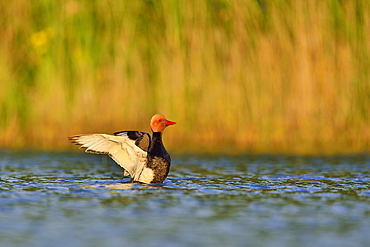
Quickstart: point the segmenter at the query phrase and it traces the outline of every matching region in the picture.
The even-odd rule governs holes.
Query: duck
[[[67,137],[72,143],[80,146],[80,149],[84,149],[86,153],[103,154],[107,154],[120,166],[124,169],[124,175],[132,177],[129,183],[160,184],[167,178],[171,164],[171,157],[164,147],[162,139],[163,132],[168,126],[176,124],[176,122],[170,121],[160,114],[155,114],[151,119],[150,124],[152,135],[148,133],[139,131],[124,131],[116,132],[112,135],[108,134],[81,134]]]

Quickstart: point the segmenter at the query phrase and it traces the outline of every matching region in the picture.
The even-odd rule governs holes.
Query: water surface
[[[80,153],[56,152],[13,152],[1,151],[0,159],[0,246],[136,246],[334,246],[370,246],[370,155],[332,156],[328,157],[263,155],[217,156],[172,156],[173,164],[168,178],[164,184],[156,185],[127,184],[129,178],[123,176],[122,169],[105,156]]]

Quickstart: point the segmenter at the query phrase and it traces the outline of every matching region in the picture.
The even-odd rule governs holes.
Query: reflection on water
[[[104,156],[75,153],[19,153],[2,151],[0,155],[0,246],[186,246],[365,246],[370,246],[370,156],[364,155],[317,157],[266,155],[252,156],[175,156],[169,177],[164,184],[154,185],[128,184],[129,178],[124,178],[122,169]]]

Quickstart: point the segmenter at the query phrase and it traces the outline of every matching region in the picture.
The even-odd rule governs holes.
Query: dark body
[[[153,132],[153,137],[149,133],[137,131],[122,131],[113,133],[118,136],[125,136],[134,141],[136,146],[147,152],[147,159],[146,168],[153,170],[153,178],[151,182],[156,184],[161,183],[165,180],[169,172],[171,163],[171,159],[163,144],[162,139],[162,132]]]

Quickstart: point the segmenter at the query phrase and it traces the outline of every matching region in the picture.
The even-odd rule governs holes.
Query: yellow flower
[[[30,39],[31,39],[31,42],[36,50],[40,53],[42,54],[46,52],[48,48],[49,44],[49,41],[53,38],[54,34],[54,30],[51,28],[47,28],[45,29],[40,31],[33,34],[32,35]]]

